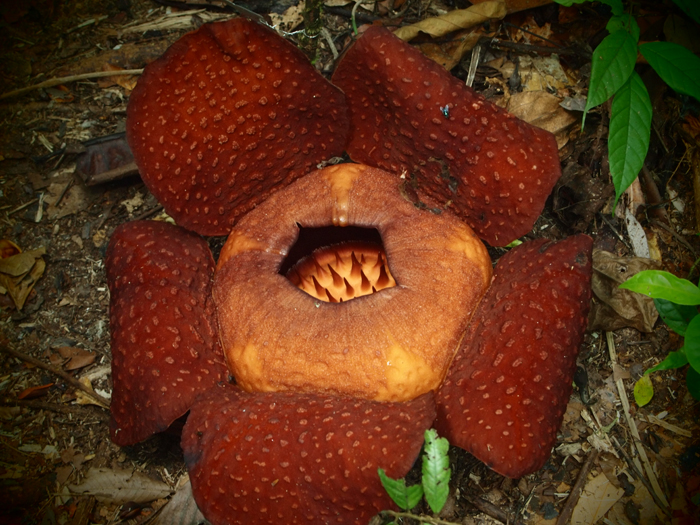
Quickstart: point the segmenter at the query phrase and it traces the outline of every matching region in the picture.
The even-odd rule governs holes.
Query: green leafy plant
[[[653,270],[640,272],[621,284],[620,287],[646,295],[653,298],[659,314],[669,327],[684,338],[684,344],[682,348],[669,354],[662,362],[646,371],[645,376],[658,370],[675,369],[690,364],[686,374],[686,383],[689,391],[694,398],[700,400],[700,318],[697,307],[700,303],[700,288],[688,280],[679,278],[669,272]],[[650,400],[653,390],[650,382],[640,380],[635,387],[635,399],[641,406]]]
[[[600,0],[611,8],[612,16],[606,27],[609,33],[593,52],[591,74],[588,96],[584,112],[584,123],[588,111],[613,97],[610,117],[608,147],[610,171],[616,194],[615,205],[623,193],[635,179],[642,168],[649,146],[652,115],[652,106],[646,87],[634,69],[638,51],[666,83],[677,92],[693,97],[700,101],[700,59],[689,50],[677,44],[666,42],[650,42],[639,45],[640,29],[634,17],[624,11],[622,0]],[[695,0],[673,0],[692,19],[700,24],[700,3]],[[568,6],[594,0],[554,0],[559,4]]]
[[[448,452],[449,446],[447,439],[438,437],[437,431],[430,429],[425,432],[424,452],[422,462],[422,474],[421,483],[409,486],[406,485],[405,479],[396,480],[387,476],[383,469],[379,468],[378,473],[381,481],[387,493],[398,506],[405,511],[411,511],[424,497],[433,513],[438,514],[445,504],[449,493],[449,483],[451,475]],[[401,518],[414,518],[425,523],[445,523],[429,516],[412,515],[406,512],[398,513],[391,511],[384,511],[383,514]]]

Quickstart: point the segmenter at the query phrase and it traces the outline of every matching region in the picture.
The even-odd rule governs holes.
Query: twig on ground
[[[672,228],[666,224],[662,222],[655,219],[649,219],[649,223],[663,229],[669,233],[681,244],[692,253],[694,257],[697,257],[695,250],[687,241]]]
[[[39,410],[46,410],[66,414],[88,414],[88,408],[80,405],[64,405],[33,400],[22,400],[5,397],[0,400],[0,406],[13,407],[24,407]],[[92,412],[92,414],[105,414],[102,412]]]
[[[647,490],[654,500],[657,506],[666,514],[670,517],[672,516],[671,510],[660,501],[650,483],[639,470],[632,459],[627,453],[614,436],[611,436],[612,442],[618,451],[622,456],[631,470],[632,475],[643,483]]]
[[[56,368],[41,361],[9,347],[5,345],[1,345],[0,351],[10,355],[33,365],[44,369],[60,377],[73,386],[83,391],[90,397],[100,406],[108,410],[110,405],[110,401],[98,394],[93,390],[62,370]]]
[[[620,377],[616,383],[625,418],[633,438],[635,446],[644,466],[645,471],[653,489],[651,492],[655,500],[661,503],[660,508],[665,511],[668,510],[669,505],[663,492],[644,448],[635,422],[630,413],[630,407],[623,381]],[[611,362],[611,367],[614,368],[618,363],[613,333],[609,331],[606,334]]]
[[[585,51],[569,48],[558,48],[528,44],[524,44],[495,40],[489,40],[488,44],[493,47],[509,49],[524,53],[533,53],[547,55],[551,54],[564,55],[575,55],[590,59],[590,55],[587,55]]]
[[[514,518],[512,514],[507,512],[502,509],[483,499],[478,497],[474,498],[465,497],[465,500],[485,514],[505,524],[512,525],[518,525],[522,523],[519,519]]]
[[[139,172],[135,162],[131,162],[122,166],[101,173],[86,177],[84,181],[87,186],[92,186],[122,179],[129,176],[138,175]]]
[[[106,71],[94,72],[75,75],[50,79],[35,85],[7,92],[0,95],[0,100],[17,96],[27,93],[34,90],[45,88],[76,81],[114,76],[119,76],[140,75],[144,69],[129,69],[131,70]]]
[[[579,500],[586,483],[588,474],[590,472],[598,457],[599,453],[598,449],[593,449],[588,455],[580,471],[576,481],[557,520],[556,525],[566,525],[569,521],[576,505]]]

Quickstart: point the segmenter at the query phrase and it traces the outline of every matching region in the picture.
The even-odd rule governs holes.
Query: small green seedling
[[[647,376],[651,373],[660,370],[674,369],[690,364],[686,374],[686,384],[693,398],[700,400],[700,318],[697,307],[700,303],[700,288],[688,280],[679,278],[669,272],[653,270],[639,272],[619,287],[646,295],[654,299],[657,310],[670,329],[684,337],[684,344],[682,348],[669,354],[662,362],[646,371],[644,377],[638,381],[634,391],[636,403],[641,406],[649,402],[653,393],[653,387]]]
[[[610,171],[616,194],[615,205],[623,193],[637,177],[643,165],[649,146],[652,116],[652,106],[647,90],[640,77],[634,70],[638,52],[642,55],[667,85],[677,92],[700,100],[700,58],[681,45],[668,42],[650,42],[639,45],[640,28],[633,17],[625,12],[622,0],[600,0],[611,8],[612,16],[606,27],[610,34],[593,51],[589,90],[583,118],[584,123],[588,111],[613,97],[609,126],[608,149]],[[700,23],[700,3],[696,0],[673,0],[694,21]],[[560,4],[568,6],[594,0],[554,0]]]
[[[434,429],[430,429],[425,432],[424,452],[422,462],[422,478],[420,484],[407,486],[404,479],[395,480],[385,475],[384,469],[379,468],[378,473],[381,481],[387,493],[398,506],[405,511],[413,509],[424,497],[433,513],[438,514],[445,504],[449,493],[449,483],[451,475],[448,452],[449,446],[447,439],[438,437],[437,433]],[[424,522],[433,522],[432,517],[401,514],[401,517],[413,517]],[[384,511],[389,515],[397,515],[389,511]]]

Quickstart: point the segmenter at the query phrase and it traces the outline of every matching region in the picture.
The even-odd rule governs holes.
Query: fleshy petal
[[[347,152],[353,160],[405,175],[416,186],[419,196],[449,207],[472,227],[480,237],[493,246],[504,246],[530,231],[561,172],[556,141],[551,133],[526,123],[486,100],[440,66],[403,41],[395,37],[385,28],[373,26],[348,50],[336,69],[332,81],[346,92],[351,116],[351,130]]]
[[[321,397],[310,394],[282,393],[245,393],[236,386],[224,385],[196,402],[184,428],[182,443],[196,501],[206,518],[217,525],[243,524],[350,523],[365,523],[380,510],[394,508],[380,481],[376,470],[381,466],[390,477],[401,478],[407,473],[420,451],[425,430],[430,427],[435,417],[433,394],[427,394],[407,403],[381,403],[350,398]]]
[[[144,182],[178,224],[204,235],[226,235],[240,216],[268,197],[273,192],[314,168],[320,162],[343,153],[349,125],[344,94],[321,76],[297,48],[269,29],[244,18],[237,18],[225,22],[208,24],[178,40],[162,57],[148,65],[130,97],[127,118],[127,137]]]
[[[136,443],[166,428],[187,411],[197,395],[228,378],[214,320],[214,308],[210,296],[214,262],[207,243],[197,235],[167,223],[151,221],[137,221],[124,224],[117,228],[111,238],[106,257],[107,279],[110,291],[110,317],[113,387],[110,428],[113,441],[122,446]]]
[[[512,478],[517,478],[540,469],[549,457],[571,392],[576,359],[586,325],[591,293],[590,288],[592,239],[580,234],[555,243],[542,239],[523,244],[502,257],[495,270],[494,281],[477,311],[463,343],[436,397],[438,408],[437,430],[453,444],[465,449],[499,473]]]

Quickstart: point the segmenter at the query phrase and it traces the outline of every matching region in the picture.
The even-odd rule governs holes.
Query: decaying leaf
[[[539,57],[524,56],[519,58],[519,70],[523,91],[541,91],[552,90],[557,91],[565,89],[568,86],[574,84],[567,76],[560,63],[559,58],[555,55]]]
[[[423,54],[432,60],[441,65],[447,70],[453,69],[461,60],[465,53],[469,51],[478,43],[479,39],[488,35],[482,27],[472,31],[462,31],[454,35],[448,42],[436,43],[428,42],[417,45]]]
[[[45,263],[42,257],[46,252],[45,248],[41,248],[20,253],[11,256],[0,260],[0,287],[4,288],[13,300],[17,310],[21,310],[25,303],[35,284],[43,274],[45,269]]]
[[[650,259],[640,258],[625,258],[617,257],[613,254],[602,250],[593,250],[593,265],[592,290],[595,297],[589,316],[589,331],[602,330],[610,331],[629,326],[643,332],[651,332],[658,317],[658,313],[652,299],[643,295],[618,288],[618,285],[642,270],[659,269],[661,264]]]
[[[138,79],[135,75],[116,75],[98,79],[97,83],[101,88],[105,88],[117,85],[125,89],[126,94],[129,94],[135,86]],[[102,71],[123,71],[124,68],[107,63],[102,66]]]
[[[181,484],[171,499],[163,508],[153,522],[153,525],[198,525],[200,524],[209,525],[197,506],[192,493],[191,484],[187,476],[187,480]]]
[[[59,347],[57,350],[63,359],[68,360],[63,367],[67,370],[75,370],[92,364],[95,360],[96,354],[80,348],[64,346],[65,347]]]
[[[44,396],[48,391],[55,383],[50,383],[42,385],[26,388],[16,397],[21,400],[26,399],[35,399]]]
[[[501,19],[506,15],[507,11],[505,2],[499,1],[489,1],[464,9],[457,9],[440,16],[426,19],[414,24],[400,28],[393,34],[406,41],[410,41],[421,32],[427,33],[433,37],[439,37],[458,30],[475,27],[493,19]]]
[[[71,215],[88,208],[91,202],[91,198],[88,189],[81,184],[72,184],[67,190],[65,182],[61,183],[57,182],[51,184],[48,188],[48,193],[45,198],[45,202],[48,202],[47,213],[48,220],[56,220]]]
[[[270,13],[270,18],[273,26],[288,32],[297,28],[303,21],[303,12],[305,4],[300,2],[299,4],[290,6],[284,13],[280,14],[273,12]]]
[[[571,520],[571,525],[584,525],[598,522],[607,512],[624,494],[624,489],[616,487],[610,482],[605,474],[602,473],[592,479],[588,480],[584,488],[578,503],[574,509]]]
[[[511,94],[506,110],[529,123],[551,132],[555,136],[560,150],[568,141],[568,133],[570,128],[578,119],[559,105],[562,99],[545,91],[529,91]]]
[[[101,402],[82,390],[76,388],[75,395],[75,399],[77,404],[82,405],[92,405],[99,406],[105,408],[109,408],[108,406],[104,406]],[[79,379],[80,383],[92,390],[94,390],[92,386],[91,382],[89,378],[84,376]],[[98,394],[104,397],[108,397],[105,392],[99,391]]]
[[[132,501],[138,503],[144,503],[170,496],[171,488],[164,482],[154,480],[142,473],[137,471],[102,468],[91,468],[80,485],[70,485],[69,489],[72,493],[95,496],[97,500],[104,502],[121,503]]]
[[[0,260],[10,257],[17,254],[21,253],[22,251],[15,243],[7,239],[2,239],[0,242]]]

